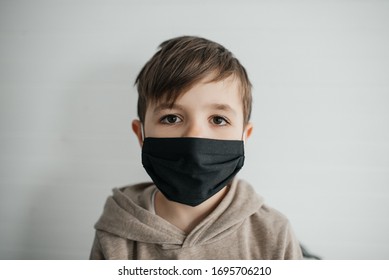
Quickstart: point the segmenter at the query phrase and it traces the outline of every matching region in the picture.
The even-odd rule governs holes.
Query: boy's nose
[[[181,137],[195,137],[200,138],[204,136],[203,134],[203,130],[201,126],[199,124],[195,123],[190,123],[192,124],[189,124],[184,132],[184,135]]]

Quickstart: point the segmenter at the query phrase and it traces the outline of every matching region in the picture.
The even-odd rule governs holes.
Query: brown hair
[[[190,36],[182,36],[165,41],[158,47],[160,48],[154,56],[147,62],[138,75],[135,82],[139,95],[137,108],[140,121],[144,123],[147,105],[151,102],[157,102],[164,101],[173,105],[175,101],[179,96],[208,75],[213,74],[214,78],[210,82],[220,81],[232,75],[239,79],[242,98],[244,117],[244,123],[247,124],[250,118],[252,98],[251,95],[251,84],[245,69],[233,55],[233,54],[221,45],[215,42],[203,38]]]

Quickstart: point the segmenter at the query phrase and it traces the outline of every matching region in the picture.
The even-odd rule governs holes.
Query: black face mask
[[[221,140],[198,138],[145,138],[142,150],[142,162],[144,167],[157,187],[164,195],[167,199],[191,206],[195,206],[200,204],[218,192],[231,181],[234,176],[242,167],[244,163],[244,146],[243,141],[237,140]]]

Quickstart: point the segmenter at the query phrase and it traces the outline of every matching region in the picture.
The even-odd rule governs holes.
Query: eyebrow
[[[163,110],[170,110],[172,109],[183,110],[185,109],[181,106],[173,103],[174,104],[167,103],[164,103],[160,104],[153,109],[154,113],[156,113]]]
[[[230,105],[226,104],[222,104],[214,103],[216,104],[211,104],[207,107],[209,107],[213,109],[219,110],[221,111],[230,112],[236,115],[237,115],[237,113]]]

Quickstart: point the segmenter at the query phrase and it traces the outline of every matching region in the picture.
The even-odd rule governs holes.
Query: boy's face
[[[209,77],[196,84],[188,91],[180,96],[171,108],[168,104],[149,104],[146,111],[144,127],[145,137],[193,137],[228,140],[244,140],[250,135],[252,127],[250,123],[244,127],[243,106],[238,81],[232,77],[226,79],[218,82],[207,82]],[[141,127],[139,121],[133,121],[133,129],[138,137],[140,144],[142,141]]]

